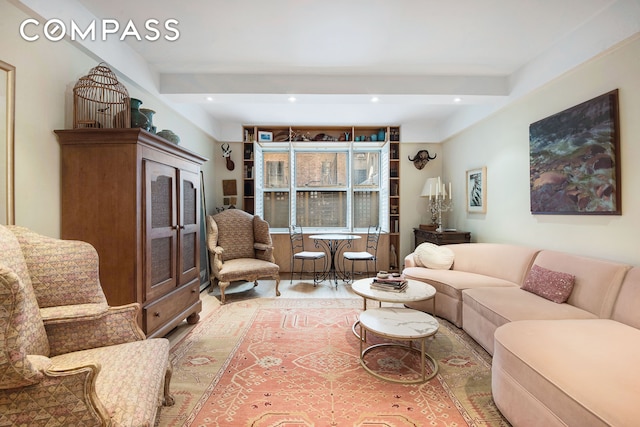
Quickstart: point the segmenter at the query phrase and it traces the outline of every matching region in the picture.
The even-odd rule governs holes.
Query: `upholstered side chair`
[[[207,216],[207,246],[209,253],[211,269],[214,277],[213,282],[219,286],[221,295],[220,299],[221,303],[225,304],[225,290],[233,281],[243,281],[254,282],[254,286],[258,286],[258,279],[263,278],[275,279],[276,283],[276,296],[280,296],[279,285],[279,267],[275,262],[273,251],[273,246],[268,223],[259,217],[238,209],[228,209],[214,215]]]
[[[141,307],[137,303],[116,307],[109,307],[100,285],[98,271],[98,254],[92,246],[84,242],[59,240],[39,235],[22,227],[0,225],[0,425],[34,425],[153,426],[160,405],[173,405],[169,390],[172,368],[169,358],[169,341],[163,338],[146,339],[137,322]]]

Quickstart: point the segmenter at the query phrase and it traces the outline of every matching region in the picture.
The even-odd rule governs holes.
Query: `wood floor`
[[[350,285],[339,280],[337,286],[326,281],[314,286],[312,280],[299,280],[297,273],[290,284],[291,275],[286,272],[281,278],[279,289],[281,294],[280,298],[297,298],[342,299],[349,298],[362,299],[353,292]],[[259,285],[255,288],[252,283],[231,285],[225,293],[227,303],[237,302],[244,299],[261,298],[275,298],[275,280],[259,280]],[[213,289],[209,287],[200,293],[203,308],[201,314],[202,318],[220,305],[218,288]],[[166,336],[169,340],[172,346],[184,337],[194,326],[183,322]]]

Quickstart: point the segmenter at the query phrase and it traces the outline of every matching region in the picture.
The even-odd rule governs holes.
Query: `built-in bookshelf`
[[[389,227],[387,231],[389,238],[389,271],[396,271],[400,270],[400,262],[398,258],[400,243],[400,128],[391,126],[346,126],[324,127],[274,126],[245,126],[243,144],[243,210],[255,214],[255,165],[254,160],[255,144],[298,142],[302,143],[310,141],[318,142],[351,144],[370,143],[389,144],[389,159],[388,168],[389,184],[388,219]],[[275,191],[266,193],[263,201],[273,207],[274,212],[288,204],[287,193],[279,194],[277,190],[278,184],[282,179],[283,168],[277,160],[268,165],[265,175],[265,185],[274,182]],[[354,199],[355,208],[362,211],[358,218],[367,218],[367,208],[378,201],[373,197],[379,197],[378,192],[361,191]],[[300,208],[313,206],[316,201],[314,191],[310,190],[305,196],[309,200],[302,200]],[[325,218],[336,213],[328,212]]]
[[[244,128],[243,156],[243,210],[252,214],[255,212],[255,175],[254,152],[255,130],[251,128]]]
[[[400,245],[400,141],[399,128],[392,126],[389,130],[389,196],[389,249],[390,253],[389,264],[389,270],[393,272],[399,271],[400,267],[400,261],[398,257]]]

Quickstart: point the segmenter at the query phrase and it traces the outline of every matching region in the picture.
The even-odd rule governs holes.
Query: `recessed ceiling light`
[[[207,96],[206,99],[206,100],[211,102],[212,101],[215,99],[211,96]]]
[[[373,96],[370,101],[373,103],[379,102],[379,98],[377,96]]]
[[[463,99],[459,97],[455,97],[453,100],[454,103],[460,103],[462,100]]]
[[[288,99],[288,101],[292,103],[296,102],[296,97],[292,96],[291,95]]]

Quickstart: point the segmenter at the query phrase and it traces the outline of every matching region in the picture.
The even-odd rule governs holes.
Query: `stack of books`
[[[375,277],[370,285],[371,288],[374,289],[392,292],[405,292],[407,285],[407,281],[403,275],[395,276],[390,275],[386,278]]]

